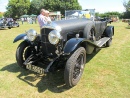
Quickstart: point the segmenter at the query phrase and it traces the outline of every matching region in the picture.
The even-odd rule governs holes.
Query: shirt
[[[50,17],[46,17],[47,19],[47,21],[51,22],[51,21]]]
[[[47,21],[45,19],[45,15],[44,17],[41,13],[37,18],[38,18],[38,22],[40,26],[41,29],[43,25],[47,24]]]

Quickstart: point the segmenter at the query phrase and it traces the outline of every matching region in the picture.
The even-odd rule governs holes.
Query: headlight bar
[[[27,37],[30,41],[34,41],[35,40],[37,36],[37,32],[35,30],[31,29],[27,31]]]
[[[53,30],[49,33],[48,38],[50,43],[54,45],[58,43],[61,38],[60,32],[56,30]]]

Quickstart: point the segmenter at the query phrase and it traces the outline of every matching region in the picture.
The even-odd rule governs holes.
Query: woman
[[[45,18],[47,22],[47,23],[51,23],[51,18],[49,16],[49,11],[47,10],[45,11],[45,15],[46,17]]]

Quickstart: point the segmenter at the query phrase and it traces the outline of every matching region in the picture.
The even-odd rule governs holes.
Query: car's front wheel
[[[79,47],[71,56],[67,61],[64,72],[64,79],[67,86],[72,87],[76,85],[79,81],[81,77],[85,66],[86,60],[86,52],[84,48],[83,47]]]
[[[16,26],[19,27],[19,24]]]
[[[30,56],[32,51],[31,52],[31,47],[29,45],[26,41],[22,41],[24,42],[21,42],[16,51],[16,60],[18,65],[23,68],[26,69],[26,66],[23,64],[28,57]]]

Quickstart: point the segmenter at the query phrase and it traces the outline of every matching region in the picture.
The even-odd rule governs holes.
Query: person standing
[[[49,16],[49,12],[50,11],[46,10],[45,15],[46,17],[45,18],[47,22],[47,23],[51,23],[51,18]]]
[[[37,24],[37,17],[35,17],[34,20],[35,20],[35,24]]]
[[[24,20],[23,16],[21,19],[22,25],[24,21]]]
[[[41,14],[37,16],[39,17],[37,17],[40,28],[41,29],[43,25],[47,24],[47,22],[45,18],[46,16],[45,17],[46,10],[45,9],[41,9],[40,13]]]

